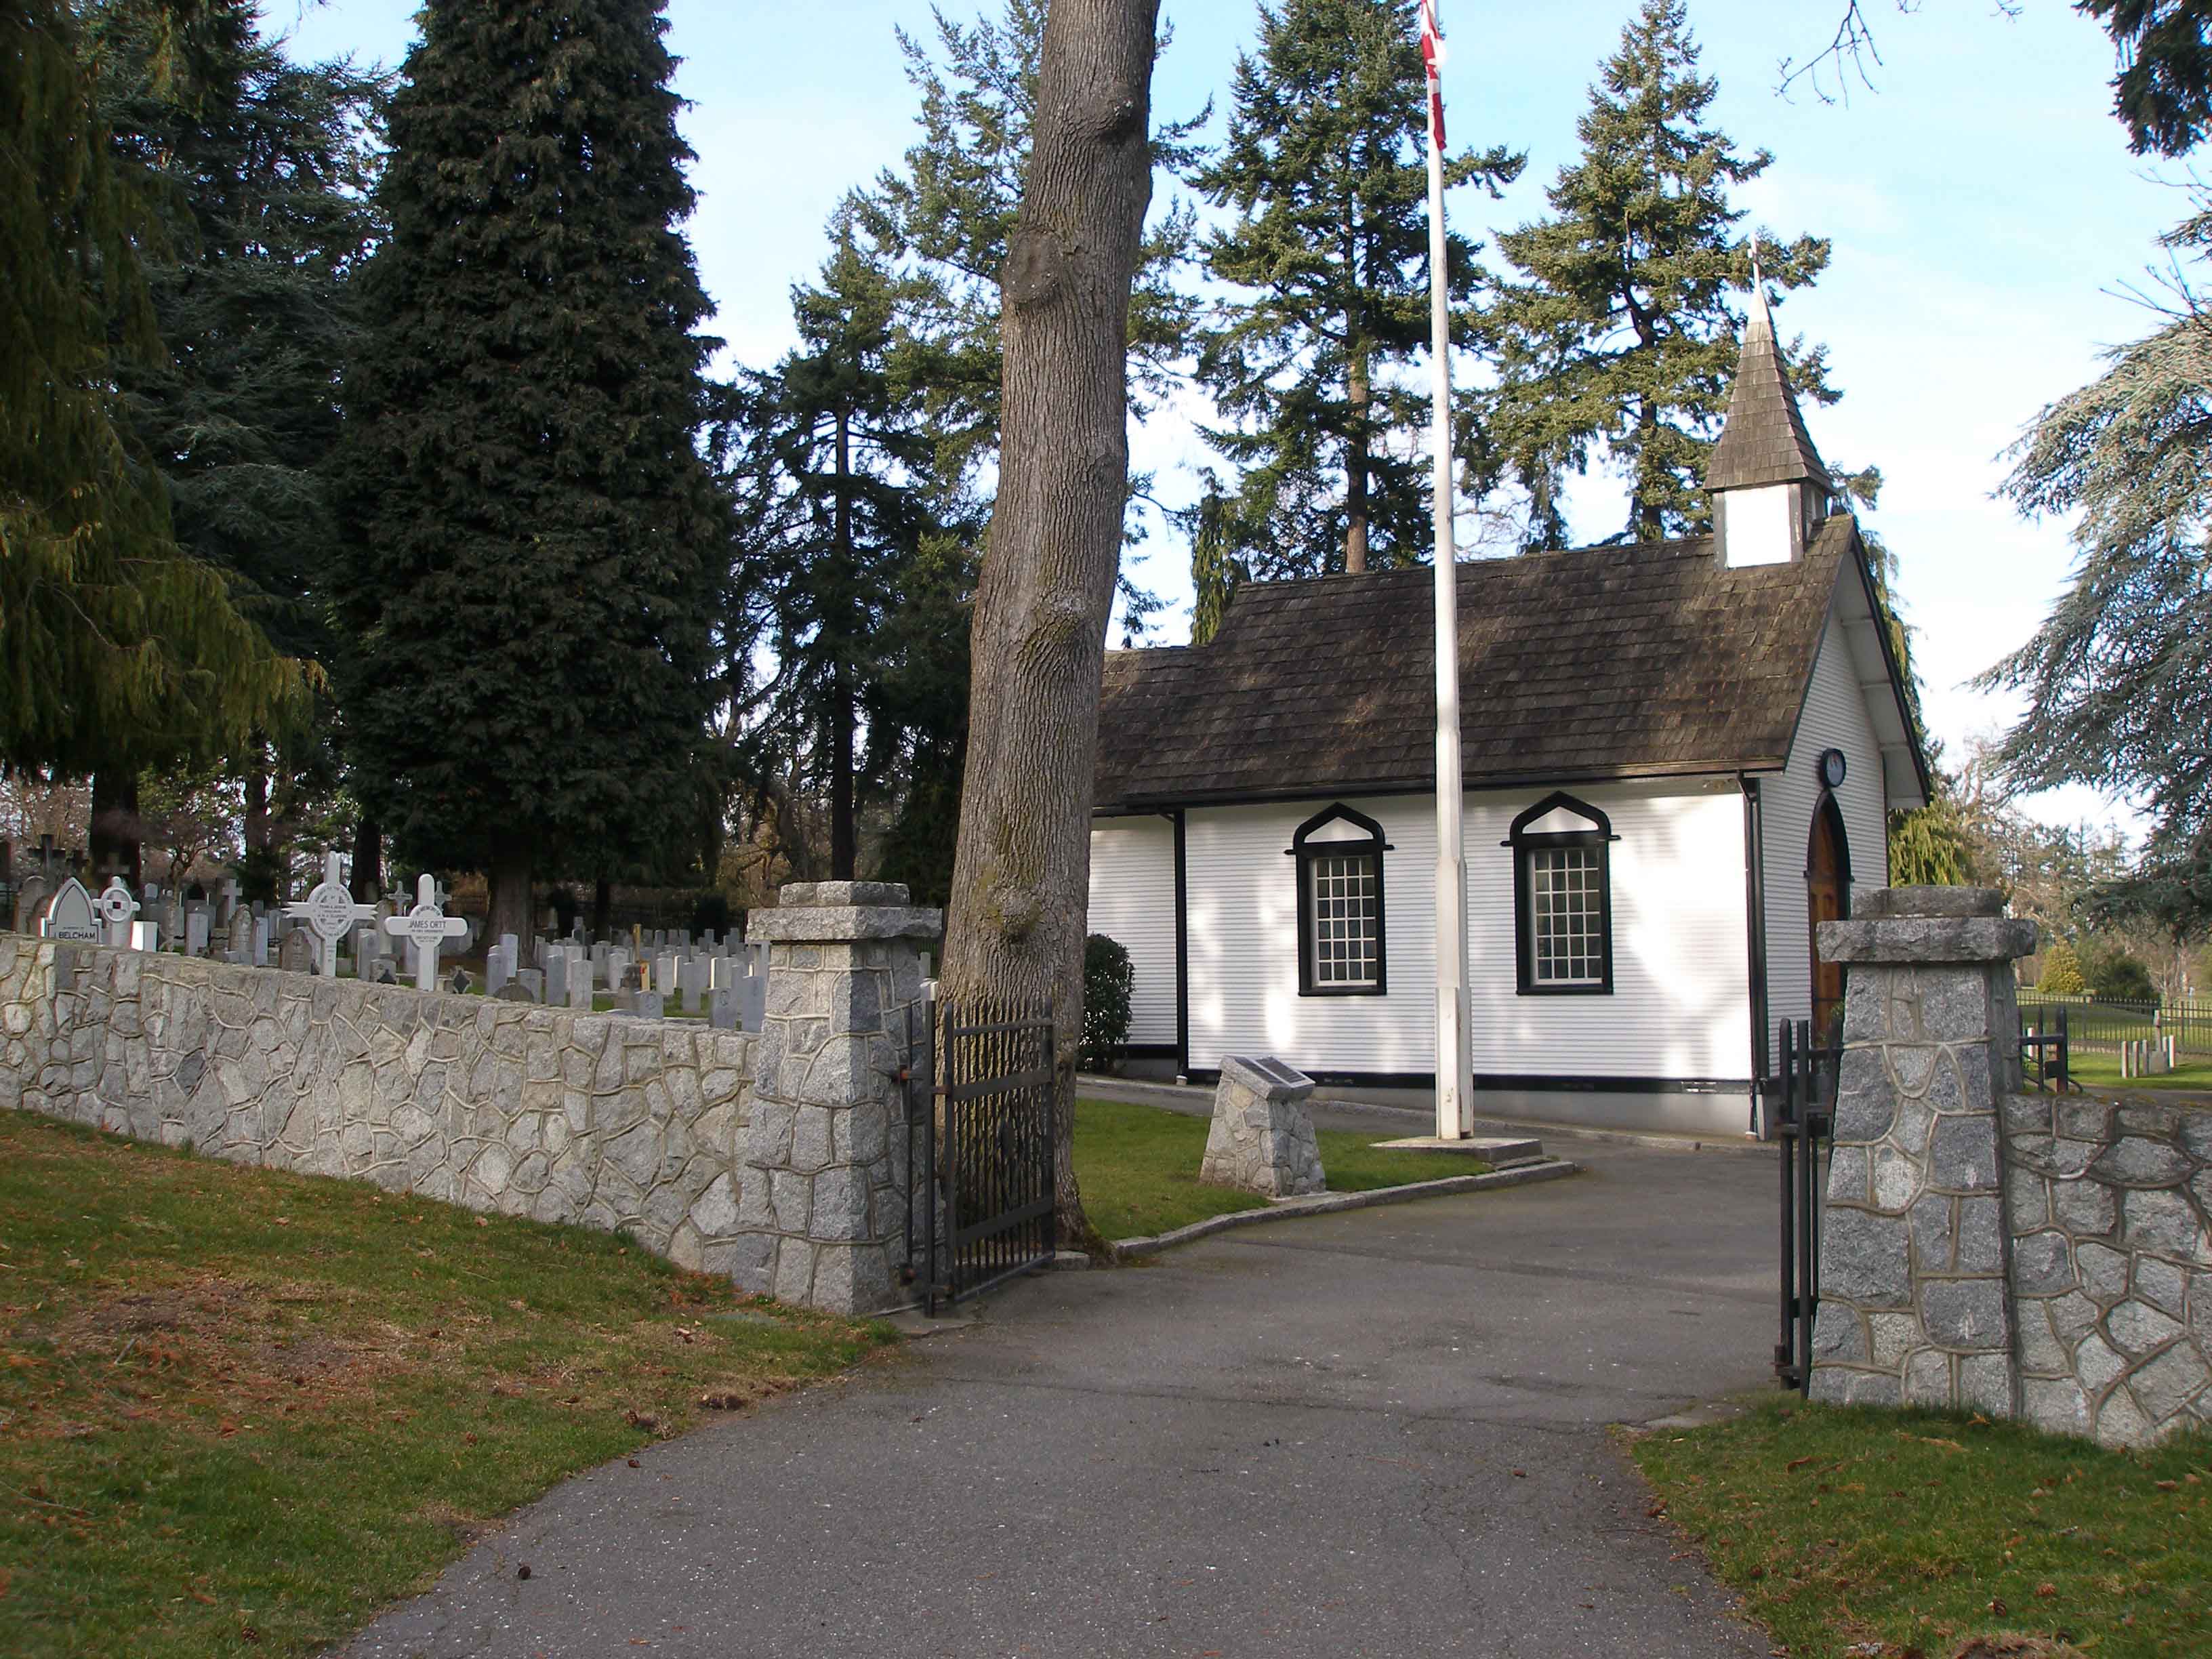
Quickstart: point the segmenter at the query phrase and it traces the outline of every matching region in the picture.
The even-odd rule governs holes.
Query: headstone
[[[101,932],[99,916],[89,892],[74,876],[63,884],[48,906],[40,930],[45,937],[64,941],[96,945],[100,942]]]
[[[504,985],[499,990],[488,993],[489,999],[507,1002],[529,1004],[536,1001],[524,984],[518,979]]]
[[[186,954],[202,958],[208,954],[211,936],[211,917],[209,907],[204,902],[188,905],[186,909],[185,943]]]
[[[389,917],[382,926],[392,937],[407,940],[413,950],[417,988],[427,993],[438,989],[438,957],[446,940],[466,937],[468,925],[461,917],[447,917],[439,903],[434,878],[426,872],[418,878],[416,905],[404,916]]]
[[[141,921],[132,924],[131,949],[149,953],[159,950],[161,935],[158,923]]]
[[[588,1012],[592,1011],[594,1004],[594,989],[592,964],[589,957],[579,952],[572,952],[569,958],[566,1006],[573,1011]]]
[[[119,876],[112,879],[99,898],[98,906],[106,944],[118,948],[131,948],[133,942],[134,919],[142,908]]]
[[[1306,1101],[1313,1092],[1313,1082],[1278,1059],[1230,1055],[1223,1057],[1212,1126],[1199,1176],[1201,1181],[1275,1197],[1305,1195],[1326,1191],[1325,1177]]]
[[[545,977],[542,970],[532,969],[519,969],[510,984],[520,986],[529,1001],[534,1004],[544,1002]]]
[[[42,873],[35,873],[26,878],[18,886],[12,920],[13,930],[19,933],[35,933],[38,930],[39,917],[53,887],[50,878]]]
[[[253,965],[255,941],[258,921],[250,910],[240,908],[234,910],[230,917],[226,937],[226,957],[232,964],[243,966]]]
[[[657,1020],[665,1018],[664,999],[659,992],[641,991],[635,994],[631,1008],[628,1011],[639,1018]]]
[[[507,936],[488,954],[486,967],[486,995],[496,996],[514,977],[514,965],[508,953],[512,946],[512,936]]]
[[[472,988],[474,981],[465,969],[455,968],[445,988],[455,995],[466,995]]]
[[[569,959],[566,948],[556,946],[548,951],[544,959],[546,1000],[550,1005],[565,1006],[568,1000]]]
[[[295,927],[285,933],[278,951],[278,967],[286,972],[306,973],[313,971],[319,951],[314,938],[307,928]]]
[[[703,1012],[708,985],[708,960],[702,957],[685,963],[679,971],[679,1009],[688,1012]]]
[[[253,965],[264,968],[270,966],[272,942],[275,932],[275,918],[269,914],[257,914],[254,918],[253,931]]]
[[[714,1029],[734,1031],[741,1029],[741,1018],[737,994],[733,988],[717,988],[708,990],[707,1009],[709,1024]]]
[[[341,857],[335,852],[326,854],[325,880],[312,891],[306,901],[286,906],[286,916],[305,922],[317,941],[316,967],[325,978],[337,977],[337,942],[358,922],[374,919],[374,907],[356,903],[343,880]]]

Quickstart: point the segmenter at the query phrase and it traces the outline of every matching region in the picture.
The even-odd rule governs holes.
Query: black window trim
[[[1613,994],[1614,987],[1610,844],[1621,838],[1613,833],[1607,813],[1565,791],[1556,791],[1515,817],[1504,846],[1512,850],[1517,992],[1522,996],[1585,996]],[[1566,848],[1595,848],[1598,855],[1601,976],[1588,984],[1542,983],[1536,981],[1534,927],[1529,886],[1530,853]],[[1530,833],[1527,827],[1564,808],[1596,827],[1585,830]]]
[[[1299,994],[1302,997],[1387,996],[1386,854],[1393,850],[1379,823],[1339,800],[1299,825],[1285,855],[1295,860]],[[1362,985],[1321,985],[1314,978],[1311,865],[1316,857],[1370,854],[1376,869],[1375,917],[1376,970],[1373,982]],[[1367,839],[1311,842],[1312,836],[1335,823],[1346,823],[1367,832]]]

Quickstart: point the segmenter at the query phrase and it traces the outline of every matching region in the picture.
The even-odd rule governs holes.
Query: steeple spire
[[[1826,492],[1832,482],[1808,433],[1798,402],[1784,369],[1764,280],[1759,243],[1754,239],[1753,292],[1728,418],[1709,463],[1706,483],[1709,492],[1789,483],[1812,483]]]
[[[1708,463],[1706,488],[1712,501],[1720,558],[1729,567],[1792,562],[1802,555],[1818,522],[1828,514],[1836,485],[1809,437],[1796,397],[1784,370],[1765,287],[1760,245],[1755,236],[1752,244],[1753,289],[1727,421]]]

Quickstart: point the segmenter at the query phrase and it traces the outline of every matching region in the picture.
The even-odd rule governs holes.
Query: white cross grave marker
[[[140,913],[142,906],[132,896],[120,877],[115,877],[96,900],[96,907],[105,930],[106,945],[119,948],[132,948],[134,941],[133,919]]]
[[[318,970],[324,977],[337,977],[337,947],[338,940],[358,921],[374,920],[374,908],[355,903],[343,880],[340,856],[334,852],[327,855],[325,880],[309,894],[307,900],[286,906],[285,915],[305,921],[318,940]]]
[[[439,951],[446,939],[465,938],[469,930],[465,918],[445,916],[440,905],[434,877],[425,872],[418,880],[418,902],[404,915],[387,918],[383,924],[388,934],[408,940],[413,945],[417,988],[423,992],[436,991]]]

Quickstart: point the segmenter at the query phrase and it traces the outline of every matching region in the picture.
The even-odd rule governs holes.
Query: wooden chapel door
[[[1812,969],[1812,1014],[1814,1042],[1825,1045],[1835,1039],[1840,1022],[1844,991],[1843,967],[1823,960],[1818,945],[1820,924],[1849,918],[1849,854],[1840,814],[1832,797],[1824,799],[1814,817],[1807,869],[1810,954]]]

